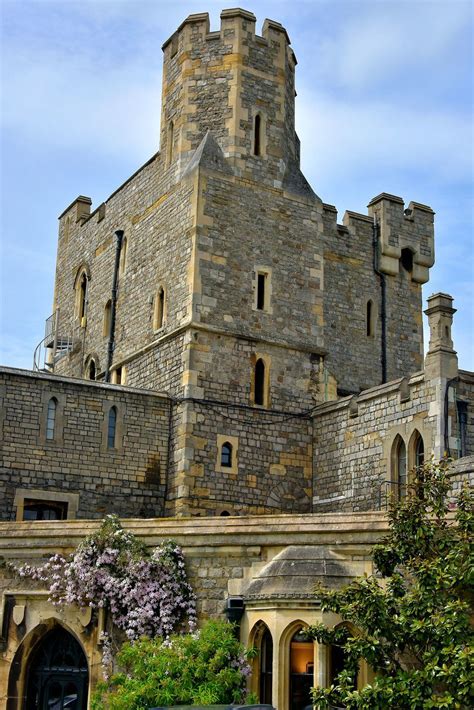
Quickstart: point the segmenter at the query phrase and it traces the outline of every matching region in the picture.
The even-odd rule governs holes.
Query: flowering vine
[[[113,622],[132,642],[144,636],[152,638],[156,636],[167,638],[173,632],[186,628],[192,632],[196,624],[195,595],[187,579],[183,553],[174,541],[168,540],[151,552],[130,532],[124,530],[116,516],[107,516],[98,531],[85,539],[73,554],[66,558],[56,554],[40,567],[24,565],[16,570],[23,577],[28,577],[46,584],[49,588],[50,600],[56,606],[75,604],[80,607],[103,608],[109,610]]]

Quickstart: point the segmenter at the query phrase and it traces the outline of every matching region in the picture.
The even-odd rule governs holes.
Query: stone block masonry
[[[153,517],[162,515],[168,462],[169,399],[152,392],[38,374],[0,367],[0,393],[2,400],[1,434],[2,448],[0,486],[0,519],[14,520],[23,501],[19,491],[25,491],[23,498],[62,501],[72,501],[71,495],[78,496],[74,506],[78,518],[102,518],[110,512],[123,517]],[[113,405],[117,413],[114,446],[109,446],[108,413]],[[51,438],[47,434],[48,404],[52,397],[57,403]]]

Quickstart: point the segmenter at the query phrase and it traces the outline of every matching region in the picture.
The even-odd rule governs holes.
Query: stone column
[[[449,450],[452,456],[457,450],[457,438],[452,435],[452,425],[455,420],[455,391],[452,386],[455,379],[458,375],[458,366],[457,355],[454,349],[451,334],[453,315],[457,310],[452,307],[453,299],[449,294],[438,293],[428,297],[428,307],[425,311],[429,321],[430,333],[429,349],[425,359],[425,380],[433,386],[433,394],[429,412],[430,417],[435,417],[436,422],[433,445],[433,453],[436,460],[441,459]]]

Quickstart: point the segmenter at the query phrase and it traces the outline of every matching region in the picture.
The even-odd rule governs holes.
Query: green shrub
[[[206,705],[244,702],[246,698],[246,680],[250,672],[244,647],[235,638],[232,625],[222,621],[210,621],[194,634],[175,635],[164,641],[158,638],[142,640],[124,645],[117,657],[120,672],[114,674],[108,681],[100,683],[94,695],[90,710],[145,710],[160,705],[197,704]]]

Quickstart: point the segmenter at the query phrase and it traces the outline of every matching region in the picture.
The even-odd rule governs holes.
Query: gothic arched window
[[[394,486],[394,492],[397,498],[401,498],[405,497],[407,490],[407,452],[405,443],[400,435],[397,435],[393,444],[392,451],[392,482]]]

